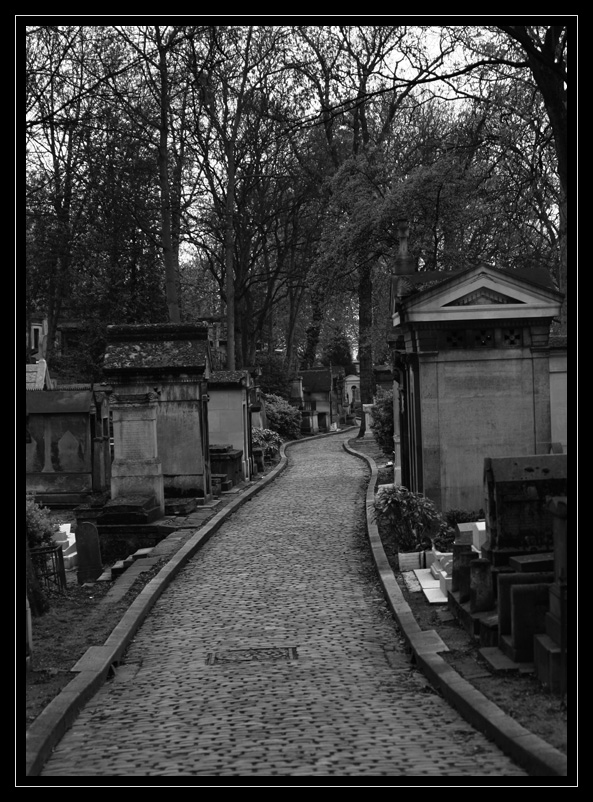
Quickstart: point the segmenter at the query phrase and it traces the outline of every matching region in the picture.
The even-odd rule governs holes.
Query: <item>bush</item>
[[[51,519],[49,510],[37,504],[32,496],[27,496],[26,501],[26,527],[27,541],[29,548],[35,548],[54,545],[54,541],[52,535],[58,528]]]
[[[285,399],[280,396],[272,394],[263,394],[267,419],[269,428],[278,433],[283,440],[294,440],[300,438],[302,416],[300,411],[288,403]]]
[[[392,457],[394,449],[394,421],[393,398],[393,392],[380,389],[376,397],[376,400],[371,410],[372,415],[371,428],[375,441],[384,454]]]
[[[26,497],[26,557],[27,597],[31,610],[31,614],[35,617],[42,615],[49,610],[50,606],[46,592],[39,583],[30,553],[30,549],[54,545],[52,533],[57,529],[50,517],[49,510],[38,505],[30,495]]]
[[[484,518],[484,513],[482,509],[477,512],[453,508],[444,513],[444,517],[449,527],[455,530],[455,525],[458,523],[464,523],[477,521]]]
[[[277,432],[267,428],[263,429],[252,427],[252,439],[253,445],[257,448],[263,448],[264,459],[273,459],[279,455],[282,442],[281,436]]]
[[[415,493],[400,485],[387,485],[381,487],[375,496],[374,507],[374,513],[375,519],[386,524],[392,532],[395,539],[398,551],[403,553],[431,548],[433,540],[447,533],[447,524],[433,502],[421,494]]]

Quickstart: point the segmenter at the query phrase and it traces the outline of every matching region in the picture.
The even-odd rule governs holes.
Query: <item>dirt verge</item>
[[[488,665],[479,655],[479,646],[449,611],[446,604],[430,604],[421,590],[411,591],[399,569],[397,548],[386,527],[378,525],[379,532],[385,553],[405,598],[422,630],[435,630],[450,650],[441,655],[459,674],[490,700],[529,731],[566,755],[567,751],[567,697],[563,700],[543,687],[534,673],[493,673]],[[388,458],[381,452],[374,440],[367,438],[349,440],[350,447],[374,459],[379,469],[378,485],[393,482],[392,468],[387,463]]]

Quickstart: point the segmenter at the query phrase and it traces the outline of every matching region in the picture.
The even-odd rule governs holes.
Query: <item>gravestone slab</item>
[[[76,546],[78,558],[78,567],[77,576],[78,584],[83,584],[86,582],[93,582],[102,574],[103,570],[99,538],[97,527],[93,523],[87,522],[77,524],[76,535]]]

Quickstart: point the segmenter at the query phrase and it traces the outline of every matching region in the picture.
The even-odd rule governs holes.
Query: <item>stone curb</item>
[[[38,776],[54,748],[73,723],[84,705],[92,698],[114,670],[138,630],[161,595],[181,569],[212,536],[229,516],[271,482],[287,467],[286,450],[293,445],[338,434],[346,433],[359,427],[352,427],[283,443],[280,449],[280,462],[273,469],[254,485],[246,489],[199,529],[167,562],[159,572],[140,592],[102,646],[90,647],[81,658],[72,670],[80,672],[47,706],[26,731],[26,776]]]
[[[386,598],[418,667],[431,683],[456,710],[473,726],[497,744],[532,776],[568,776],[567,757],[519,724],[458,674],[438,653],[449,649],[434,630],[422,631],[405,599],[385,554],[377,527],[372,515],[378,471],[375,461],[370,457],[353,449],[344,442],[343,447],[349,453],[366,461],[371,471],[366,497],[367,532],[373,556]]]

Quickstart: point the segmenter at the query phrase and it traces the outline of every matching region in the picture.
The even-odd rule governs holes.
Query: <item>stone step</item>
[[[497,647],[485,647],[477,649],[480,655],[494,673],[531,673],[535,670],[533,663],[520,663],[513,660]]]
[[[123,560],[119,560],[111,566],[111,578],[116,577],[121,575],[126,570],[127,566]]]
[[[133,563],[134,559],[133,554],[124,559],[116,562],[111,568],[112,577],[114,576],[118,576],[125,572]]]
[[[515,556],[509,558],[509,567],[513,570],[519,572],[554,571],[554,555],[551,553],[540,553]]]
[[[229,480],[226,474],[213,474],[211,475],[213,485],[218,485],[222,491],[226,491],[230,490],[233,486],[232,480]]]
[[[194,511],[198,505],[195,498],[170,498],[165,500],[165,515],[187,515]]]
[[[132,560],[134,561],[138,559],[147,557],[152,552],[154,547],[149,547],[145,548],[141,548],[139,549],[131,555]]]

